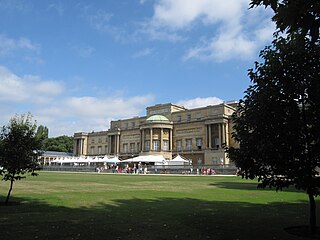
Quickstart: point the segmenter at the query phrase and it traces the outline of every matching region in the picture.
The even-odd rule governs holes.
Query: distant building
[[[50,165],[52,161],[56,159],[56,158],[69,157],[73,155],[72,153],[63,152],[51,151],[44,151],[40,158],[40,161],[42,165]]]
[[[236,145],[231,137],[232,127],[231,116],[235,110],[237,102],[231,102],[218,105],[189,109],[169,103],[147,107],[146,112],[146,116],[120,120],[115,121],[111,121],[110,129],[106,131],[88,133],[80,132],[74,134],[74,155],[78,156],[97,155],[116,155],[122,159],[126,159],[140,155],[161,155],[170,160],[174,156],[179,154],[188,159],[192,159],[193,164],[205,164],[210,165],[225,164],[229,164],[229,160],[226,155],[224,147]]]

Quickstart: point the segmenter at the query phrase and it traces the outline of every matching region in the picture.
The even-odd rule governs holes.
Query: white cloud
[[[88,15],[87,16],[92,27],[93,27],[97,30],[102,31],[106,31],[110,27],[109,23],[113,15],[112,13],[104,11],[105,10],[97,10],[94,14]]]
[[[230,0],[226,1],[214,0],[158,0],[154,5],[154,13],[151,19],[144,23],[142,33],[147,34],[151,40],[164,40],[174,42],[180,41],[188,39],[188,33],[198,29],[200,27],[207,29],[206,32],[199,36],[200,41],[187,49],[183,57],[184,61],[192,59],[196,59],[204,61],[225,61],[233,58],[240,59],[245,59],[252,58],[262,46],[268,43],[272,38],[272,33],[275,29],[273,24],[271,23],[270,16],[266,10],[260,8],[248,10],[249,6],[250,0]]]
[[[132,58],[138,58],[147,56],[151,55],[154,51],[154,49],[150,48],[146,48],[144,49],[143,49],[134,53],[132,56]]]
[[[114,14],[110,12],[100,9],[97,10],[90,6],[83,6],[80,4],[79,6],[82,10],[83,14],[83,18],[89,23],[90,27],[99,32],[108,34],[118,41],[127,41],[128,35],[124,27],[121,27],[116,25],[112,23],[112,19],[114,18]]]
[[[85,58],[91,57],[96,51],[96,49],[95,48],[91,46],[87,46],[83,47],[75,46],[77,47],[72,47],[80,57]]]
[[[32,52],[39,53],[40,51],[40,47],[38,44],[32,43],[29,39],[25,38],[21,37],[23,38],[16,39],[10,38],[4,35],[0,35],[0,56],[5,56],[10,53],[15,51],[22,50],[26,50]]]
[[[37,76],[27,75],[20,77],[16,75],[6,68],[0,65],[0,100],[7,102],[30,102],[40,104],[46,103],[50,98],[59,94],[63,91],[63,85],[59,82],[50,81],[41,79]]]
[[[131,98],[113,97],[101,98],[85,96],[83,97],[72,97],[66,100],[66,105],[73,114],[82,117],[86,117],[93,118],[107,113],[107,117],[116,118],[131,117],[139,114],[142,107],[144,107],[154,99],[151,95],[149,96],[136,96]]]
[[[53,3],[49,4],[48,8],[49,10],[53,10],[57,12],[59,16],[62,16],[63,15],[65,10],[62,4],[60,3]]]
[[[30,3],[29,3],[25,1],[17,0],[1,0],[0,3],[0,9],[4,9],[6,11],[13,11],[26,12],[30,10]]]
[[[208,41],[204,41],[199,45],[195,47],[189,49],[183,57],[184,61],[195,58],[204,61],[209,61],[211,60],[220,62],[234,58],[239,59],[244,59],[251,58],[254,54],[256,50],[256,45],[254,41],[249,39],[244,36],[240,35],[232,35],[229,33],[219,35],[215,38],[213,38]]]
[[[37,109],[37,115],[51,130],[51,134],[55,136],[64,134],[71,135],[76,132],[84,131],[84,132],[108,130],[110,121],[125,118],[129,118],[143,114],[145,108],[153,102],[153,96],[148,95],[146,96],[138,96],[126,98],[120,96],[108,97],[92,97],[88,96],[78,97],[67,97],[57,101],[45,109]]]
[[[39,124],[46,125],[50,131],[50,136],[67,135],[73,135],[73,133],[81,131],[100,131],[108,129],[110,121],[115,119],[128,118],[139,115],[144,115],[145,108],[153,103],[154,97],[151,95],[142,96],[124,97],[115,90],[115,95],[105,97],[79,96],[77,97],[69,95],[72,92],[67,92],[61,82],[44,80],[40,77],[31,75],[18,76],[3,66],[0,66],[0,125],[6,124],[13,115],[17,114],[31,112]]]
[[[184,106],[185,108],[190,109],[204,107],[211,105],[217,105],[223,103],[223,100],[220,99],[216,97],[212,97],[202,98],[198,97],[198,98],[183,100],[180,101],[176,103],[176,104],[180,106]]]
[[[180,42],[186,40],[186,37],[182,36],[180,33],[167,29],[155,26],[153,24],[147,23],[143,22],[145,23],[140,23],[140,27],[139,28],[135,33],[135,35],[140,37],[146,35],[151,40],[161,41],[165,41],[174,42],[172,43]]]
[[[205,24],[210,24],[219,22],[224,21],[229,23],[232,22],[237,22],[238,18],[243,14],[242,12],[243,6],[248,6],[249,0],[230,0],[226,1],[214,0],[196,0],[198,1],[190,0],[160,0],[154,7],[154,15],[152,20],[153,24],[165,26],[172,28],[185,28],[194,22],[198,20]]]

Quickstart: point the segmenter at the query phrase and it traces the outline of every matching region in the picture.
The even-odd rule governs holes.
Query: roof
[[[154,115],[152,116],[146,119],[148,120],[145,121],[150,122],[159,122],[164,123],[162,122],[168,123],[170,122],[168,118],[162,115]]]
[[[74,154],[66,152],[49,151],[44,151],[43,154],[45,156],[60,156],[64,157],[65,156],[71,156]]]

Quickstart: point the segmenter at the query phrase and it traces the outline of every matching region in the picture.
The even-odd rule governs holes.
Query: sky
[[[158,104],[171,103],[181,105],[187,108],[196,108],[241,99],[250,83],[247,73],[249,68],[253,68],[255,61],[259,60],[259,53],[265,46],[270,44],[275,27],[271,20],[271,11],[262,7],[249,9],[249,0],[97,0],[86,1],[72,0],[65,1],[45,0],[38,1],[26,0],[0,0],[0,125],[6,125],[13,116],[30,112],[37,123],[49,127],[49,137],[64,135],[72,136],[76,132],[86,132],[107,130],[111,120],[116,120],[146,115],[146,107]]]

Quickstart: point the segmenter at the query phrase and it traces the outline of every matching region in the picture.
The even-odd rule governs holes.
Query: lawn
[[[134,239],[245,239],[304,239],[289,234],[283,229],[290,226],[304,225],[308,224],[308,199],[306,194],[291,189],[281,192],[276,192],[272,190],[258,190],[254,181],[243,180],[239,177],[201,176],[108,175],[104,174],[63,173],[41,172],[38,177],[29,177],[15,183],[10,206],[0,205],[0,239]],[[0,201],[4,201],[8,188],[8,182],[0,182]],[[320,216],[318,207],[317,217],[320,223]],[[320,206],[319,197],[317,203]]]

